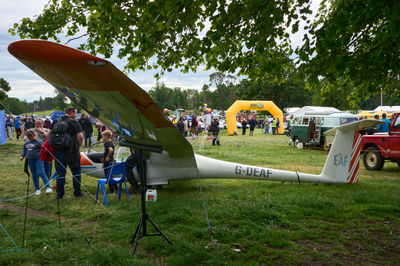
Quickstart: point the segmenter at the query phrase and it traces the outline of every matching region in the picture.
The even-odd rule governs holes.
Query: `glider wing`
[[[92,115],[102,121],[110,128],[119,133],[123,140],[151,150],[162,151],[176,163],[175,167],[184,167],[191,168],[196,167],[192,146],[178,131],[147,93],[109,62],[105,60],[72,48],[52,42],[40,40],[22,40],[10,44],[8,49],[11,54],[64,94],[72,101]]]

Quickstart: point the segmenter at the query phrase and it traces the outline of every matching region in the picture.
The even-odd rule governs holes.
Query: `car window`
[[[395,129],[399,129],[400,127],[400,116],[398,116],[397,119],[393,125],[394,130]]]
[[[309,118],[303,118],[302,125],[308,125],[309,121]]]

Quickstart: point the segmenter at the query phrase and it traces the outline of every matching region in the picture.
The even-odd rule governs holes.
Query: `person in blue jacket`
[[[386,118],[386,113],[384,113],[383,112],[381,121],[384,121],[385,123],[378,125],[377,128],[379,132],[389,132],[389,128],[390,120]]]
[[[21,120],[18,118],[20,117],[16,117],[14,123],[16,134],[16,138],[18,141],[21,134],[22,134],[21,129]]]

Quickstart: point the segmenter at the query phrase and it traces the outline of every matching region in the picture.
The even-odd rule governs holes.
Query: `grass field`
[[[140,199],[136,193],[130,202],[124,194],[120,200],[109,197],[109,207],[105,208],[95,204],[93,197],[96,191],[97,179],[86,176],[82,177],[86,198],[73,198],[72,180],[67,180],[66,195],[60,203],[61,232],[59,226],[55,193],[29,198],[29,214],[27,221],[25,250],[18,252],[0,252],[0,265],[22,264],[87,265],[111,264],[120,265],[199,265],[310,264],[400,264],[400,169],[395,163],[387,163],[381,172],[366,171],[361,165],[360,181],[355,185],[320,185],[247,180],[201,180],[216,247],[212,246],[202,203],[198,180],[174,181],[158,190],[158,201],[147,204],[149,214],[174,244],[170,245],[160,237],[141,238],[137,256],[131,256],[132,248],[129,243],[140,216]],[[264,136],[257,130],[254,137],[245,136],[221,137],[222,147],[215,146],[201,138],[191,141],[196,153],[224,160],[274,168],[319,174],[322,169],[327,153],[321,150],[304,149],[298,150],[289,145],[287,136]],[[19,157],[23,143],[14,140],[0,147],[0,199],[20,197],[26,193],[26,178]],[[22,239],[25,199],[0,203],[0,222],[20,247]],[[12,243],[0,228],[0,250],[13,249]]]
[[[55,111],[59,110],[57,109],[54,109],[50,110],[42,111],[38,111],[31,113],[27,113],[28,115],[33,114],[43,116],[48,116]]]

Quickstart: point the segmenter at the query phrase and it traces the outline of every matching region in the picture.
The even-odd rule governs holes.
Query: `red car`
[[[396,113],[392,115],[392,120],[391,120],[388,133],[376,133],[372,135],[365,135],[362,137],[361,144],[363,156],[363,162],[366,169],[371,170],[381,170],[383,167],[386,160],[392,161],[397,163],[400,168],[400,113]]]

